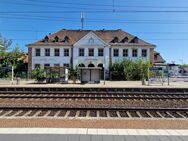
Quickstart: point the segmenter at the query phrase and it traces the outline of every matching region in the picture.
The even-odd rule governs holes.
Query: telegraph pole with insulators
[[[82,31],[84,27],[84,12],[81,12],[81,21]]]

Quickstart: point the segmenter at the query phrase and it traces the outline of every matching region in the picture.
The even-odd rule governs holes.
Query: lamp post
[[[106,75],[105,72],[105,65],[106,67],[105,63],[106,65],[105,54],[105,47],[107,46],[104,46],[104,61],[103,65],[104,77],[104,86],[105,84],[105,78],[106,80],[105,75]]]
[[[167,64],[167,73],[168,77],[167,75],[168,81],[167,79],[168,83],[168,87],[170,84],[170,80],[169,76],[170,78],[169,68],[169,64]]]

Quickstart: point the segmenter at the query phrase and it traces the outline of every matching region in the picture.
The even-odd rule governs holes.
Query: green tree
[[[111,79],[114,80],[124,80],[124,74],[123,70],[124,68],[123,63],[121,63],[117,61],[113,64],[111,65],[110,65]]]
[[[35,68],[37,69],[32,70],[32,78],[37,79],[35,80],[40,81],[44,79],[45,79],[46,75],[45,69],[39,68]]]
[[[8,50],[12,43],[12,41],[5,38],[3,38],[3,37],[0,33],[0,53],[5,52]]]
[[[1,71],[0,76],[1,77],[9,77],[7,76],[9,72],[8,70],[7,72],[6,69],[2,69],[7,67],[8,68],[13,66],[15,70],[15,75],[20,74],[21,74],[23,70],[21,69],[23,68],[25,69],[24,71],[26,72],[26,64],[24,64],[23,60],[20,59],[24,54],[23,50],[22,52],[20,48],[17,44],[14,48],[11,48],[12,41],[2,37],[2,35],[0,35],[0,66],[2,70],[4,70],[6,71]]]
[[[136,61],[134,61],[130,59],[126,59],[121,62],[116,62],[110,66],[111,75],[112,74],[113,74],[111,78],[113,79],[111,80],[128,80],[126,81],[133,80],[142,80],[147,78],[147,72],[148,68],[150,65],[151,64],[147,61],[143,61],[145,60],[140,59]]]

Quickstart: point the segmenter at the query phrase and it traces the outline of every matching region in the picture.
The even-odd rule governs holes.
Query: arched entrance
[[[89,64],[88,67],[95,67],[95,65],[93,64]]]
[[[79,67],[84,67],[86,66],[82,63],[77,66]]]

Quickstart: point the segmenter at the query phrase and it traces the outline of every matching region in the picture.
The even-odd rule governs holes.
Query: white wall
[[[63,66],[66,62],[66,64],[70,64],[71,49],[70,46],[64,47],[58,47],[51,46],[47,47],[33,47],[32,50],[32,69],[34,69],[35,64],[40,64],[42,68],[44,65],[45,64],[50,64],[50,66],[54,66],[54,64],[60,64],[60,66]],[[35,50],[36,48],[40,48],[41,49],[41,53],[40,55],[42,56],[35,56],[36,52],[35,54]],[[54,49],[55,49],[58,48],[60,49],[60,56],[54,56]],[[45,56],[45,48],[50,48],[50,56]],[[64,48],[69,48],[69,56],[64,56]]]
[[[142,59],[148,61],[150,60],[150,48],[144,47],[139,47],[123,46],[112,46],[111,57],[112,55],[112,63],[116,62],[120,62],[124,59],[130,59],[136,61],[139,59]],[[137,49],[138,51],[137,57],[132,57],[132,51],[133,49]],[[123,57],[123,49],[128,49],[128,57]],[[114,49],[119,49],[119,55],[118,57],[114,57]],[[147,49],[147,55],[146,57],[142,57],[142,49]]]
[[[103,65],[105,60],[105,64],[106,70],[109,66],[109,47],[100,46],[96,46],[94,47],[85,47],[84,49],[85,53],[84,55],[86,56],[79,56],[79,48],[83,48],[81,47],[74,47],[73,50],[73,66],[75,67],[80,64],[82,63],[86,66],[87,66],[91,63],[95,65],[96,68],[101,62]],[[90,48],[94,48],[94,56],[88,56],[88,49]],[[103,54],[105,56],[98,56],[98,50],[99,48],[103,48],[104,49]]]
[[[82,63],[87,67],[90,63],[94,64],[96,68],[101,62],[103,65],[105,61],[105,68],[108,69],[109,67],[109,47],[100,39],[94,34],[90,32],[87,35],[74,45],[73,52],[73,66],[74,68],[78,65]],[[94,56],[88,56],[88,49],[90,48],[94,48]],[[85,52],[84,56],[79,56],[79,48],[84,48],[84,52]],[[98,50],[99,48],[103,48],[103,56],[98,56]],[[93,41],[91,44],[89,41],[92,37]]]

